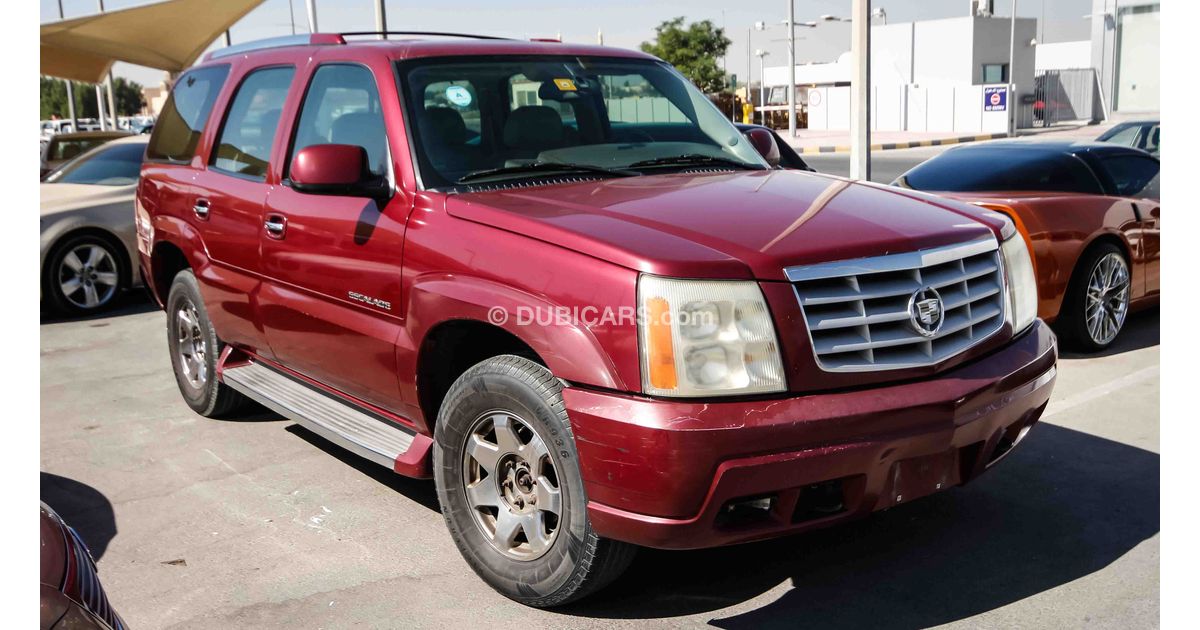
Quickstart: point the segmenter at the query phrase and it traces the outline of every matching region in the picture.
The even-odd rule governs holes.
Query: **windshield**
[[[46,177],[46,183],[67,183],[117,186],[137,184],[146,144],[138,142],[103,146],[68,163]]]
[[[666,64],[644,60],[579,57],[511,57],[424,59],[401,63],[399,69],[423,183],[428,188],[453,188],[463,183],[554,176],[554,165],[600,176],[606,168],[623,176],[705,165],[760,169],[768,167],[751,145],[699,90]]]

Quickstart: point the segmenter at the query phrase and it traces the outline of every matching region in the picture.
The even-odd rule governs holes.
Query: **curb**
[[[870,151],[876,151],[915,148],[920,147],[937,146],[997,139],[1009,137],[1008,133],[993,133],[949,138],[893,143],[874,144],[870,146]],[[836,153],[850,152],[851,148],[849,145],[827,145],[823,146],[795,148],[796,152],[800,154]]]

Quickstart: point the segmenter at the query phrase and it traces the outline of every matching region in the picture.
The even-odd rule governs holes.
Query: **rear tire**
[[[246,405],[250,401],[244,396],[216,379],[216,367],[223,344],[216,335],[200,295],[199,286],[191,270],[183,270],[176,275],[171,285],[166,305],[168,349],[179,389],[185,401],[197,413],[206,417],[221,417]]]
[[[121,293],[129,284],[128,266],[114,242],[94,234],[83,234],[68,238],[55,246],[51,254],[47,257],[42,279],[42,292],[56,311],[71,316],[87,315],[104,311],[111,307]]]
[[[1130,270],[1122,249],[1111,243],[1102,243],[1088,249],[1080,259],[1069,284],[1057,325],[1060,335],[1070,348],[1083,352],[1099,352],[1110,346],[1119,336],[1129,311],[1130,295]]]
[[[441,406],[435,432],[434,473],[441,509],[454,543],[473,570],[494,589],[517,602],[536,607],[553,607],[575,601],[607,585],[627,568],[636,550],[634,546],[596,536],[586,514],[586,501],[571,427],[562,398],[560,382],[544,367],[520,356],[502,355],[476,364],[455,381]]]

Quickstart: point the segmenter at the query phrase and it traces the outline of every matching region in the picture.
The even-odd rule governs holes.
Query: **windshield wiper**
[[[550,172],[569,172],[597,174],[613,177],[628,177],[640,175],[638,173],[626,170],[608,168],[584,164],[540,161],[536,161],[526,164],[479,170],[468,173],[458,179],[456,183],[465,183],[493,177],[528,175]]]
[[[631,163],[628,168],[668,166],[709,165],[727,165],[749,170],[762,170],[761,167],[733,159],[703,154],[685,154],[651,159]]]

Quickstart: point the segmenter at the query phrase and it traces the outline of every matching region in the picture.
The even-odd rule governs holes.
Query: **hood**
[[[551,186],[449,195],[446,208],[451,215],[543,240],[643,272],[677,277],[783,279],[785,267],[931,248],[976,239],[990,233],[998,235],[1004,220],[987,210],[910,191],[812,173],[776,170],[630,177]]]
[[[40,197],[41,215],[46,216],[66,211],[127,201],[132,203],[137,185],[111,186],[79,184],[41,183],[40,188]]]

